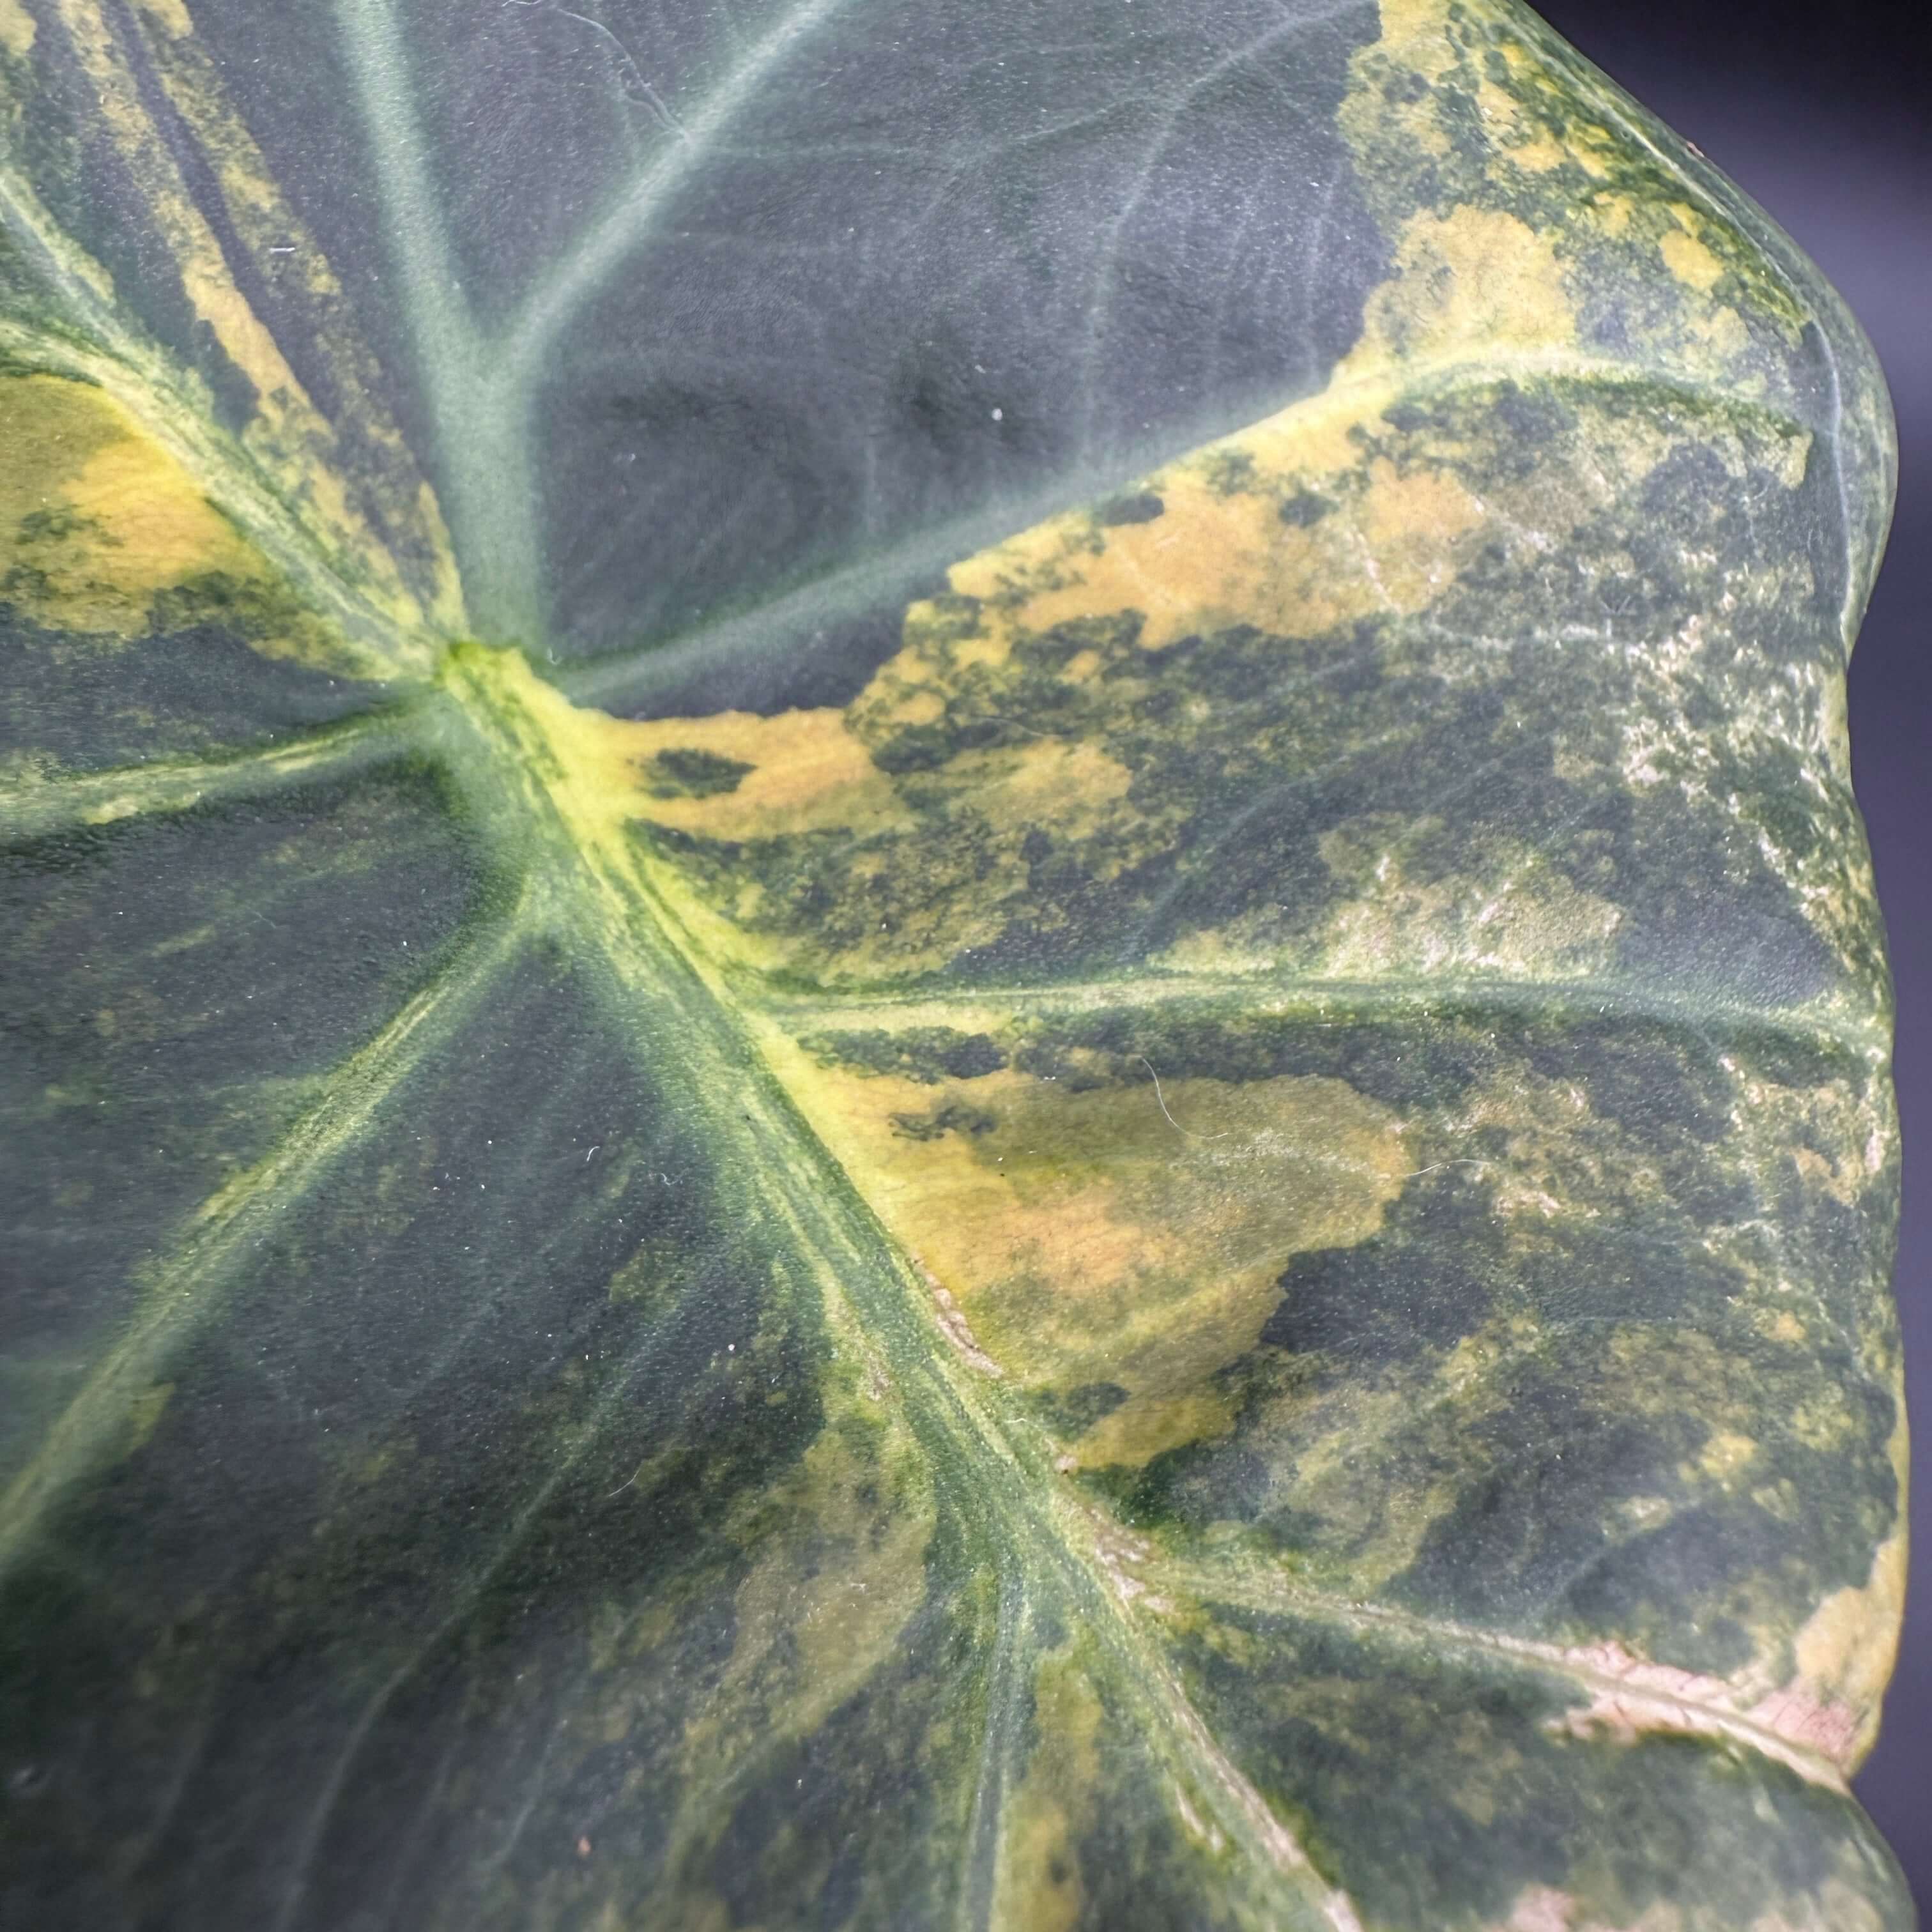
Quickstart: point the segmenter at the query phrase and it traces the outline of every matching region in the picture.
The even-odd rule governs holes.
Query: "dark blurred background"
[[[1887,372],[1898,418],[1901,477],[1891,544],[1852,665],[1850,719],[1856,778],[1868,826],[1892,951],[1898,1006],[1896,1065],[1905,1143],[1904,1222],[1897,1282],[1914,1409],[1913,1553],[1905,1637],[1880,1744],[1857,1782],[1860,1795],[1905,1864],[1924,1922],[1932,1928],[1932,659],[1924,615],[1932,604],[1932,49],[1923,10],[1834,0],[1532,0],[1551,24],[1762,204],[1836,284],[1876,345]]]

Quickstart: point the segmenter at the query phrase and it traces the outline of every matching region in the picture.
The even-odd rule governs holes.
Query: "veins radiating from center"
[[[335,12],[361,117],[377,158],[376,175],[437,445],[438,462],[471,629],[494,642],[542,646],[549,629],[542,503],[534,448],[536,407],[552,351],[562,332],[656,230],[662,215],[771,76],[818,28],[850,6],[852,0],[798,0],[744,50],[708,91],[679,112],[644,83],[660,120],[659,138],[494,332],[480,324],[449,235],[446,209],[426,157],[429,142],[418,110],[408,48],[390,0],[335,0]]]

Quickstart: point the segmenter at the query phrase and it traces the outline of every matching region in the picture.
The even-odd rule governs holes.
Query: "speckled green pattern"
[[[891,0],[586,8],[344,0],[271,17],[242,0],[0,0],[0,1110],[10,1142],[0,1330],[0,1918],[86,1932],[1909,1932],[1910,1902],[1846,1782],[1874,1736],[1903,1592],[1904,1420],[1887,1284],[1898,1182],[1886,967],[1844,743],[1843,675],[1891,506],[1891,423],[1878,370],[1832,294],[1754,208],[1508,0],[955,8]]]

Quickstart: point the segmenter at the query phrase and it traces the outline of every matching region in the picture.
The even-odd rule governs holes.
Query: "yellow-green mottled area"
[[[132,1778],[105,1924],[146,1886],[288,1932],[357,1916],[430,1926],[1280,1928],[1348,1932],[1900,1932],[1904,1894],[1845,1784],[1873,1738],[1903,1595],[1905,1435],[1885,1279],[1898,1179],[1883,964],[1844,745],[1842,675],[1886,484],[1875,378],[1836,307],[1757,220],[1514,5],[1387,0],[1322,108],[1382,244],[1354,336],[1313,392],[1144,468],[1062,490],[1066,508],[947,565],[836,702],[616,714],[573,700],[543,654],[469,637],[436,501],[422,491],[342,295],[177,0],[120,15],[70,0],[51,10],[206,338],[232,364],[231,430],[142,344],[56,344],[0,380],[0,626],[28,671],[84,698],[8,755],[21,827],[4,963],[44,1002],[20,1034],[36,1225],[67,1228],[10,1375],[0,1584],[46,1663],[18,1718],[63,1765],[43,1824],[0,1846],[68,1912],[100,1837],[85,1792]],[[510,411],[467,311],[430,385],[465,594],[482,601],[541,520],[478,508],[475,476],[519,477]],[[228,1469],[252,1473],[218,1565],[170,1500]],[[224,650],[223,690],[284,680],[230,718],[189,673]],[[0,49],[38,58],[43,15],[0,0]],[[164,140],[125,52],[134,30],[176,118]],[[82,1589],[67,1538],[131,1558]],[[356,0],[355,46],[383,46],[388,10]],[[262,1794],[238,1843],[230,1778]],[[254,305],[273,248],[287,308]],[[58,1703],[109,1714],[77,1744]]]
[[[271,574],[264,559],[214,505],[194,478],[103,390],[50,376],[0,379],[0,442],[8,454],[0,480],[0,596],[32,621],[49,627],[126,639],[148,629],[158,594],[216,579],[262,590]],[[300,612],[289,613],[286,632],[260,640],[272,655],[320,650],[320,635],[303,636]]]
[[[0,0],[0,45],[17,59],[23,58],[31,52],[37,31],[36,22],[18,0]]]

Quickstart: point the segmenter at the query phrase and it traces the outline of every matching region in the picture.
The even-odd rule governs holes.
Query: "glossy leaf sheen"
[[[1912,1922],[1898,1873],[1845,1788],[1873,1733],[1900,1611],[1904,1423],[1887,1280],[1897,1190],[1886,967],[1844,745],[1842,674],[1890,511],[1890,418],[1871,355],[1828,290],[1758,211],[1510,0],[740,1],[0,1],[0,721],[9,1222],[0,1407],[0,1916],[36,1928],[1310,1928],[1312,1932],[1875,1932]]]

